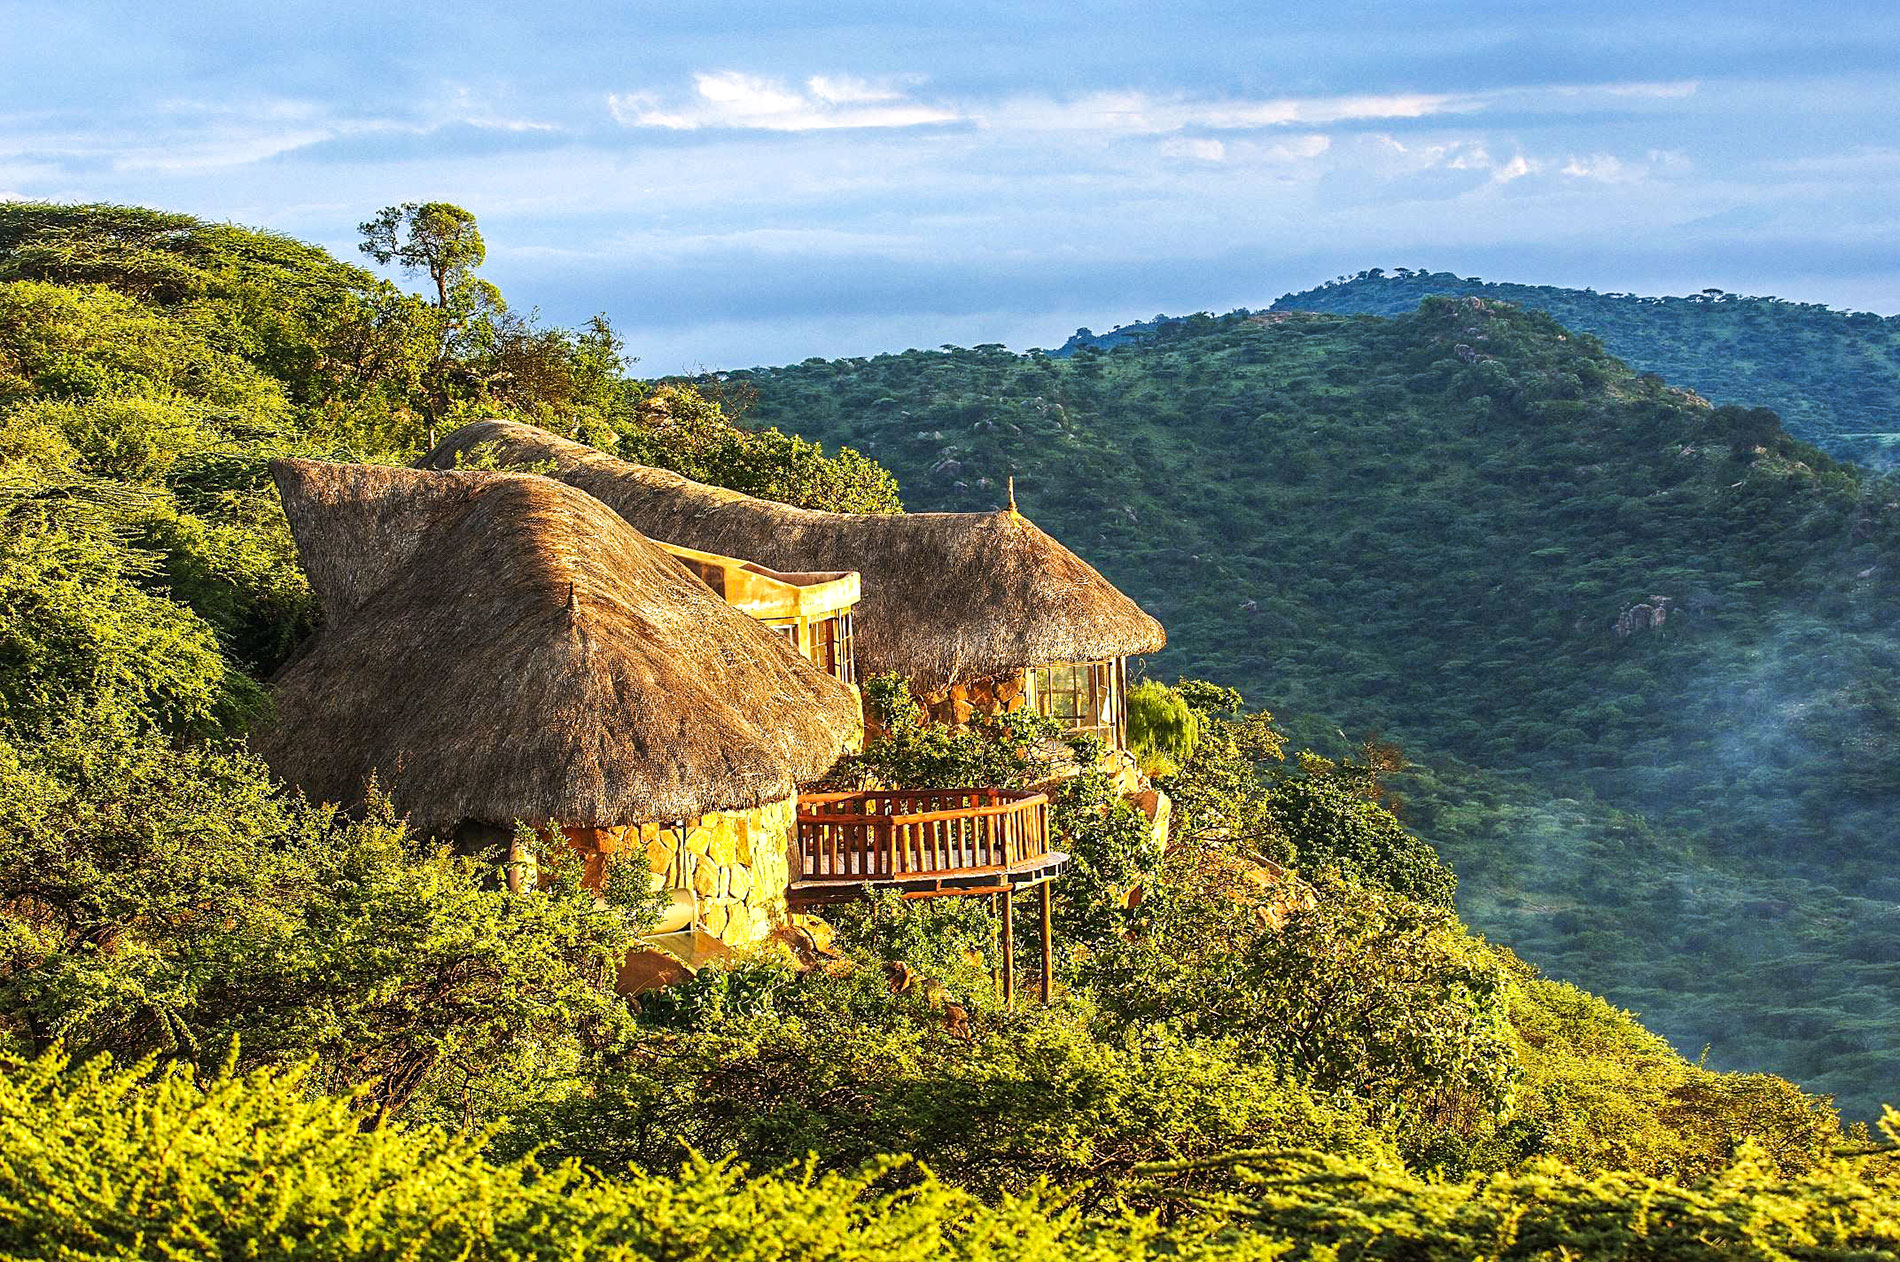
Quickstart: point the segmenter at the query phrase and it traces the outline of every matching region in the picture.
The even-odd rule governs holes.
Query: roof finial
[[[1019,515],[1014,490],[1014,479],[1012,473],[1007,479],[1008,512],[1013,516]]]
[[[566,602],[566,609],[571,614],[578,613],[578,604],[574,580],[569,581]]]

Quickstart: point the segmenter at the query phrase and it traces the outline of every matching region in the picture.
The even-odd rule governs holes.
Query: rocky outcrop
[[[1674,601],[1668,596],[1652,595],[1646,601],[1630,606],[1621,613],[1613,626],[1618,639],[1627,639],[1632,635],[1659,629],[1665,625],[1675,607]]]

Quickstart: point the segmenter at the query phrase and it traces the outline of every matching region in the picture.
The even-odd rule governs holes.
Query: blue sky
[[[1834,3],[1531,2],[998,4],[623,2],[514,4],[0,3],[0,196],[137,202],[280,229],[349,253],[358,222],[393,201],[450,199],[477,213],[489,245],[488,274],[515,303],[567,324],[605,310],[652,373],[981,341],[1053,346],[1082,323],[1099,329],[1157,313],[1249,306],[1365,266],[1421,266],[1496,279],[1661,293],[1716,287],[1895,313],[1900,305],[1900,6],[1886,0]]]

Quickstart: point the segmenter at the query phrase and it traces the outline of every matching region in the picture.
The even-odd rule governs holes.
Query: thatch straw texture
[[[418,463],[445,470],[471,449],[490,444],[505,465],[554,464],[552,476],[584,490],[655,539],[750,560],[781,571],[859,571],[862,577],[856,647],[860,673],[897,672],[926,693],[1048,662],[1098,659],[1158,650],[1166,640],[1162,626],[1082,560],[1021,515],[1012,512],[849,515],[800,509],[697,483],[672,472],[629,463],[530,425],[486,420],[456,430]]]
[[[374,770],[415,825],[435,832],[465,820],[606,826],[689,817],[781,799],[826,771],[858,729],[853,691],[811,666],[764,626],[726,604],[608,508],[574,488],[540,476],[505,473],[426,473],[405,469],[279,459],[271,465],[305,566],[327,618],[311,649],[276,681],[276,719],[254,742],[275,771],[316,799],[354,805]]]

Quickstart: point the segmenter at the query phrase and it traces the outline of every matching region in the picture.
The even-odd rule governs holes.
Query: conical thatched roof
[[[1166,640],[1162,626],[1082,560],[1016,512],[853,515],[799,509],[695,482],[669,471],[629,463],[538,428],[513,422],[483,421],[457,429],[419,462],[426,468],[452,468],[461,454],[490,443],[505,465],[554,465],[551,476],[584,489],[652,538],[745,559],[783,571],[860,571],[864,595],[858,608],[856,649],[860,673],[897,672],[926,692],[1047,662],[1097,659],[1158,650]]]
[[[437,831],[464,820],[605,825],[688,817],[780,799],[825,772],[858,729],[857,701],[851,689],[812,667],[763,625],[727,605],[613,512],[578,490],[541,476],[505,473],[427,473],[395,468],[278,459],[271,468],[326,623],[310,650],[276,681],[276,721],[254,741],[276,772],[314,798],[354,805],[374,770],[415,825]]]

